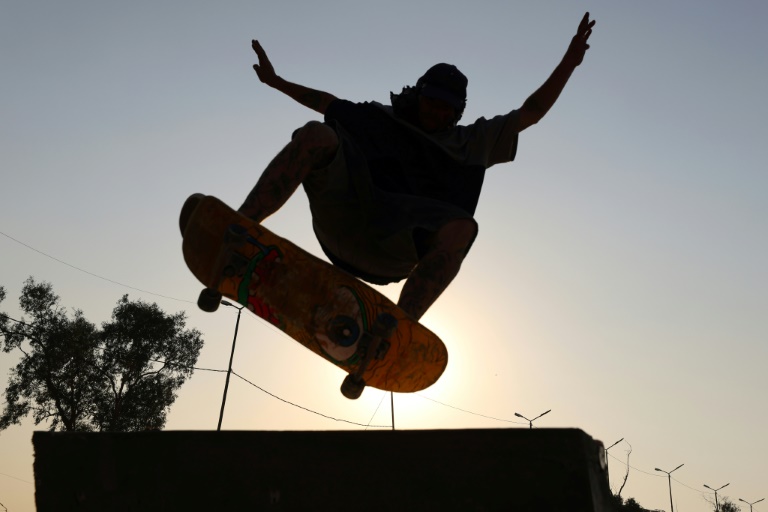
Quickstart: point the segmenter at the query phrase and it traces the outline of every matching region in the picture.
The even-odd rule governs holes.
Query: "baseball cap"
[[[463,110],[466,102],[467,88],[468,80],[465,75],[460,72],[456,66],[444,63],[440,63],[431,67],[417,82],[417,87],[421,95],[446,101],[458,110]]]

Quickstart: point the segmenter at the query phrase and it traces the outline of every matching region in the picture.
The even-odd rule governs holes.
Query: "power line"
[[[498,418],[477,413],[447,404],[425,396],[420,394],[414,394],[417,396],[424,399],[429,400],[443,406],[451,408],[462,412],[481,417],[498,421],[503,422],[521,425],[527,425],[527,423],[523,423],[518,421]]]
[[[688,485],[680,481],[673,477],[671,479],[673,480],[684,487],[685,487],[702,495],[702,496],[706,494],[715,494],[710,492],[704,491],[691,487]]]
[[[385,428],[390,428],[392,425],[367,425],[347,420],[340,419],[326,415],[291,402],[271,393],[238,374],[233,369],[232,374],[254,387],[267,394],[285,403],[319,416],[339,422],[342,422],[362,427]]]
[[[0,475],[20,481],[31,485],[35,485],[33,483],[14,476],[3,473],[0,472]]]
[[[387,392],[383,392],[380,400],[374,412],[369,420],[368,425],[366,428],[367,429],[370,425],[381,406],[382,403],[387,394]]]
[[[658,478],[665,478],[661,475],[658,475],[658,474],[645,471],[635,467],[629,464],[609,453],[608,452],[608,456],[609,456],[625,466],[626,466],[636,471],[638,471],[647,475],[652,476]]]
[[[1,231],[0,234],[13,241],[29,249],[55,261],[78,271],[105,281],[130,289],[151,295],[167,299],[181,302],[194,304],[194,302],[157,293],[131,286],[91,272],[71,264],[37,249]]]

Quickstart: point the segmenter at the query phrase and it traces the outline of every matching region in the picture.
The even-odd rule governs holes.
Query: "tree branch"
[[[617,494],[620,498],[621,494],[621,493],[627,482],[629,474],[630,467],[629,462],[629,458],[632,451],[632,449],[631,444],[630,446],[628,442],[627,443],[630,447],[630,448],[627,452],[627,464],[626,473],[623,482]]]

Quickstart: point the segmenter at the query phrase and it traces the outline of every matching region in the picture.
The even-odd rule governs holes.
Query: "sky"
[[[273,156],[289,141],[292,130],[320,116],[257,81],[250,41],[258,38],[282,77],[354,101],[388,102],[389,92],[414,83],[435,62],[455,63],[470,79],[465,122],[514,110],[546,79],[561,58],[585,10],[597,20],[589,51],[549,115],[521,135],[516,161],[490,168],[476,215],[481,231],[456,280],[421,320],[447,344],[450,364],[438,383],[420,393],[393,395],[395,429],[528,428],[514,413],[531,418],[552,409],[534,423],[539,428],[579,428],[608,445],[624,439],[610,450],[611,488],[617,492],[630,465],[623,493],[648,508],[670,510],[666,472],[684,463],[671,477],[676,512],[710,510],[708,485],[738,503],[768,497],[768,372],[768,269],[768,136],[766,3],[759,0],[733,2],[497,1],[399,0],[384,2],[341,0],[280,2],[175,0],[135,2],[0,0],[0,283],[8,292],[0,310],[19,319],[18,298],[26,277],[51,282],[63,305],[97,323],[106,322],[121,295],[156,303],[167,312],[183,311],[206,340],[197,367],[227,369],[237,312],[229,307],[207,315],[195,306],[200,287],[183,262],[177,216],[186,196],[202,191],[237,208]],[[337,392],[344,374],[253,315],[242,313],[233,368],[243,378],[231,378],[222,428],[229,430],[353,430],[391,428],[390,394],[369,388],[354,402]],[[0,433],[0,503],[11,512],[34,511],[32,432],[48,428],[29,419]],[[165,427],[170,430],[216,430],[224,385],[224,373],[198,370],[179,392]],[[300,190],[265,225],[320,257],[305,196]],[[21,353],[0,354],[0,383],[4,386]],[[401,284],[378,288],[395,301]],[[753,506],[756,512],[768,512],[768,500]]]

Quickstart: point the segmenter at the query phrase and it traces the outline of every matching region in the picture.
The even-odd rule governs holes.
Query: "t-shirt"
[[[470,125],[458,126],[442,132],[429,134],[394,116],[391,108],[375,102],[355,103],[345,100],[334,100],[326,109],[325,120],[337,122],[351,138],[357,148],[364,155],[373,185],[386,192],[426,197],[455,205],[473,215],[477,205],[486,169],[494,164],[512,161],[516,154],[518,135],[516,130],[517,111],[489,119],[480,118]]]

